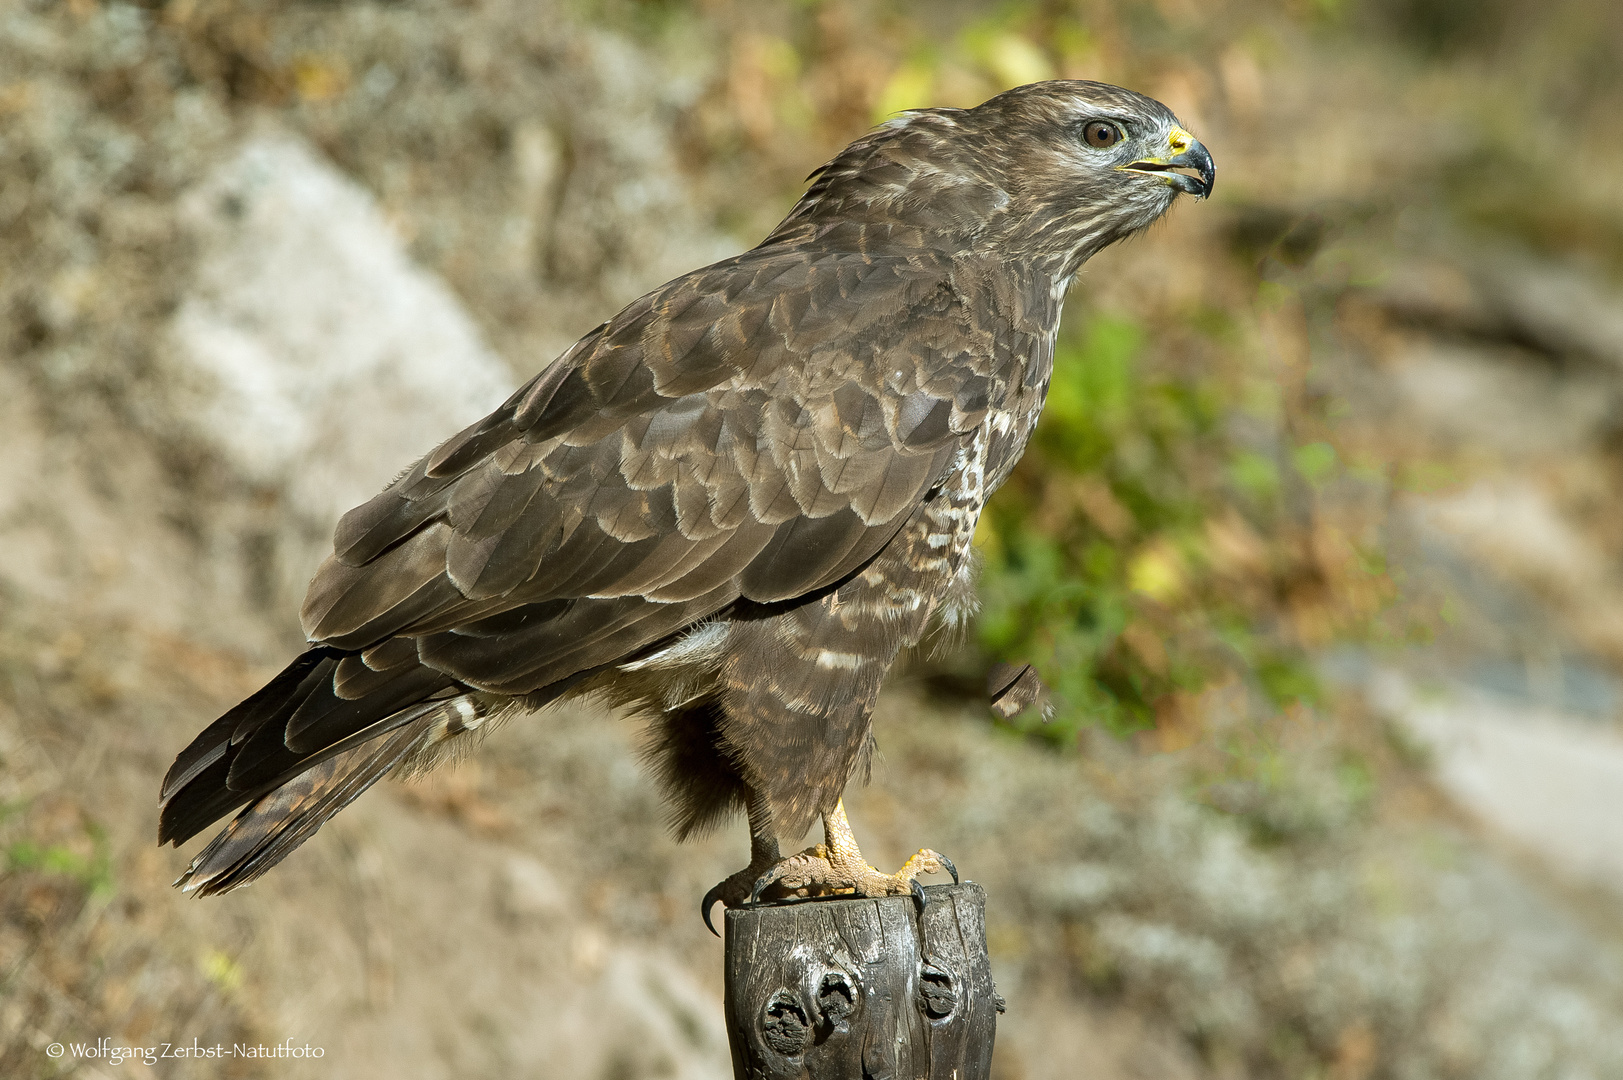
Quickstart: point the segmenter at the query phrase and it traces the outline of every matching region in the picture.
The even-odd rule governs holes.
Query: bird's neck
[[[953,260],[952,278],[960,294],[981,296],[1019,332],[1040,338],[1052,338],[1057,331],[1063,303],[1075,273],[1063,273],[1066,267],[1027,260],[1009,260],[994,252],[969,254]]]

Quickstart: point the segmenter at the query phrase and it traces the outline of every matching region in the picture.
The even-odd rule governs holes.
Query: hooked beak
[[[1125,171],[1159,174],[1167,184],[1182,192],[1201,198],[1209,197],[1215,181],[1215,165],[1208,151],[1194,136],[1180,128],[1174,128],[1167,138],[1171,155],[1140,160],[1119,167]],[[1193,170],[1193,174],[1180,170]]]

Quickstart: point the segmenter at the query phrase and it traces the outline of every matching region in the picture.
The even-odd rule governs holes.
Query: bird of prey
[[[869,754],[872,711],[887,669],[939,619],[962,620],[973,608],[972,534],[986,499],[1008,476],[1032,433],[1048,386],[1062,301],[1087,258],[1156,222],[1181,193],[1209,196],[1215,175],[1211,155],[1160,102],[1094,81],[1048,81],[1009,90],[972,109],[921,109],[884,123],[813,173],[804,197],[757,248],[665,283],[594,329],[485,418],[442,443],[371,500],[343,516],[301,611],[310,644],[279,676],[203,730],[178,756],[161,788],[160,842],[182,843],[233,810],[241,811],[196,857],[177,884],[206,896],[254,881],[385,774],[418,771],[504,715],[591,693],[648,717],[646,756],[669,801],[678,838],[744,811],[752,839],[750,864],[711,890],[703,909],[781,895],[918,895],[918,874],[955,870],[930,849],[887,876],[864,862],[842,807],[842,791]],[[821,815],[826,842],[784,858],[778,838],[801,835]]]

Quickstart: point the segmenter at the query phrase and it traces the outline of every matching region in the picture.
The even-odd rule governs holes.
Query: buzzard
[[[863,861],[842,807],[841,793],[870,750],[871,713],[888,667],[938,619],[963,619],[973,607],[972,535],[986,498],[1007,478],[1034,428],[1049,382],[1061,304],[1083,262],[1105,247],[1149,227],[1182,193],[1209,196],[1215,173],[1209,152],[1157,101],[1108,84],[1055,80],[1009,90],[972,109],[920,109],[883,124],[813,173],[805,196],[757,248],[665,283],[593,330],[481,421],[449,438],[368,502],[343,516],[300,613],[311,645],[267,685],[208,726],[178,756],[162,784],[160,841],[179,845],[234,809],[241,811],[195,858],[176,885],[206,896],[254,881],[385,774],[418,771],[499,718],[590,693],[648,717],[646,756],[670,803],[673,832],[683,838],[743,810],[751,832],[751,862],[704,898],[734,906],[769,895],[918,895],[917,874],[955,870],[946,858],[924,849],[889,876]],[[827,842],[785,859],[777,839],[800,835],[821,815]]]

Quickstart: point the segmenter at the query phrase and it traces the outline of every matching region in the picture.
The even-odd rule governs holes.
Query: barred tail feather
[[[323,760],[246,806],[196,857],[174,885],[199,897],[219,894],[249,884],[279,863],[332,817],[391,771],[414,771],[435,756],[444,741],[479,728],[487,715],[485,706],[468,695],[426,703],[406,711],[416,716],[391,718],[390,730],[374,739]]]

